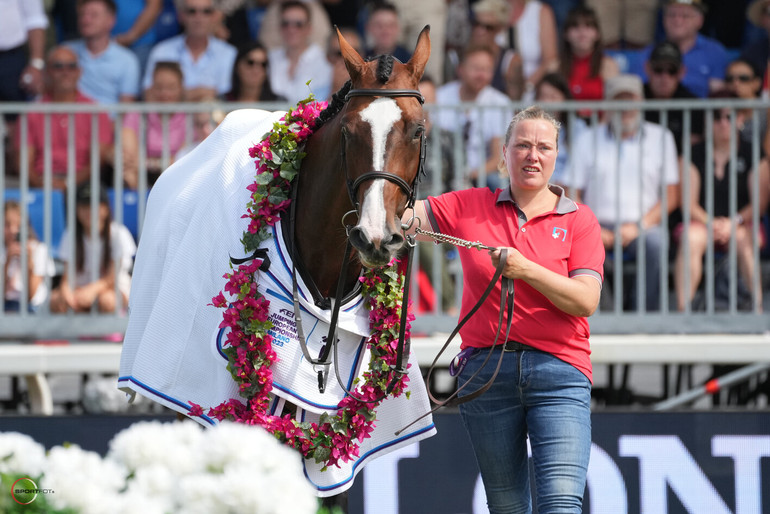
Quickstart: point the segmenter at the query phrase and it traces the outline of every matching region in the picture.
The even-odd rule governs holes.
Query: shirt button
[[[526,232],[526,227],[522,227],[524,228],[521,228],[521,232]]]

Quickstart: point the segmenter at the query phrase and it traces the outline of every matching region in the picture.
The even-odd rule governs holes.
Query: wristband
[[[45,63],[43,59],[41,58],[34,58],[29,60],[29,66],[30,66],[40,71],[44,70]]]

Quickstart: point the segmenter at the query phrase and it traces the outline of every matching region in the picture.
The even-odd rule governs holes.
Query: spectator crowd
[[[770,172],[764,154],[770,151],[767,110],[690,108],[702,99],[767,99],[770,94],[770,0],[390,0],[11,0],[0,18],[0,102],[115,104],[127,102],[175,103],[184,102],[294,103],[312,93],[319,99],[329,99],[348,79],[333,26],[366,58],[387,52],[406,62],[423,26],[431,25],[432,54],[423,83],[430,92],[430,126],[442,148],[441,190],[471,186],[507,187],[500,163],[501,141],[516,104],[586,101],[641,102],[646,99],[690,102],[686,108],[601,110],[589,108],[553,113],[563,122],[557,166],[552,180],[596,212],[607,251],[621,250],[625,258],[635,259],[641,248],[646,255],[645,309],[654,311],[660,307],[660,259],[649,257],[665,251],[664,236],[674,234],[677,309],[685,310],[703,276],[700,264],[707,244],[706,173],[714,174],[713,244],[726,246],[731,228],[736,229],[740,274],[761,308],[761,291],[754,288],[752,201],[765,216],[770,196]],[[162,171],[211,131],[218,113],[156,113],[119,115],[106,109],[95,118],[90,113],[35,113],[5,116],[6,184],[18,181],[25,162],[30,187],[44,187],[44,170],[50,169],[52,189],[61,191],[97,181],[111,188],[116,172],[130,191],[152,184]],[[131,235],[113,221],[103,191],[93,201],[79,188],[77,195],[77,249],[66,251],[79,259],[77,280],[67,276],[51,295],[51,310],[85,309],[94,304],[108,311],[127,302],[126,252],[132,252]],[[29,273],[29,307],[41,305],[40,275],[51,272],[40,238],[29,238],[28,265],[19,266],[20,251],[14,235],[19,232],[18,206],[5,209],[5,272]],[[92,288],[79,299],[77,287],[88,286],[81,256],[89,242],[88,216],[99,222],[97,247],[106,260],[86,261],[85,266],[98,267],[103,289]],[[6,279],[5,304],[18,307],[19,278]],[[686,204],[691,227],[683,228],[675,213]],[[726,180],[738,155],[738,185]],[[737,186],[738,205],[730,208],[726,197]],[[87,216],[85,206],[99,204],[99,215]],[[752,148],[758,143],[761,163],[752,160]],[[683,199],[682,183],[690,195]]]

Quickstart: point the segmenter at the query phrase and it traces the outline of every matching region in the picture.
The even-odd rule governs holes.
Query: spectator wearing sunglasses
[[[42,188],[44,184],[45,147],[51,148],[52,188],[65,190],[67,186],[67,177],[69,157],[68,147],[71,136],[74,146],[75,182],[78,184],[89,181],[91,175],[92,133],[92,116],[98,117],[98,133],[95,137],[99,147],[94,150],[98,153],[101,164],[111,164],[113,133],[113,126],[106,113],[95,115],[84,112],[74,114],[70,131],[70,114],[66,112],[54,113],[50,114],[50,139],[46,137],[46,114],[39,112],[33,112],[28,115],[25,149],[21,149],[22,139],[20,126],[16,134],[15,149],[19,152],[26,151],[29,165],[29,186]],[[48,52],[43,75],[44,81],[44,92],[41,103],[69,103],[94,104],[93,100],[80,92],[78,86],[81,71],[76,54],[69,47],[59,46]],[[101,170],[94,170],[98,175]]]
[[[699,32],[704,23],[706,7],[703,0],[666,0],[663,10],[663,23],[665,39],[675,44],[680,50],[685,73],[680,81],[697,96],[705,99],[709,94],[724,87],[724,71],[729,59],[727,51],[719,41],[705,36]],[[649,46],[643,52],[644,61],[648,60],[654,46]]]
[[[282,45],[269,51],[268,56],[271,66],[269,72],[270,83],[274,92],[283,96],[292,104],[307,97],[311,91],[319,99],[324,99],[330,96],[332,69],[326,58],[324,49],[310,40],[312,25],[311,10],[304,1],[285,1],[280,6],[280,27],[282,38]],[[307,81],[311,81],[308,88]]]
[[[756,100],[760,98],[762,86],[762,80],[753,64],[747,60],[740,58],[733,61],[728,65],[725,75],[726,89],[738,98],[752,100]],[[770,155],[770,133],[767,129],[768,113],[767,109],[758,109],[757,113],[759,121],[759,137],[765,153]],[[754,134],[752,118],[753,114],[753,109],[741,109],[743,123],[740,132],[741,140],[751,144]]]
[[[654,47],[645,66],[647,81],[644,86],[644,94],[646,99],[661,100],[670,100],[674,99],[689,100],[699,98],[683,84],[682,80],[686,72],[679,47],[671,42],[663,41]],[[666,110],[666,126],[673,133],[679,156],[682,152],[684,132],[684,111],[677,109]],[[702,141],[704,132],[703,114],[701,110],[692,110],[689,145]],[[664,119],[660,110],[645,110],[645,117],[646,121],[658,124]]]
[[[143,81],[143,88],[146,94],[152,84],[154,70],[157,62],[178,62],[182,70],[184,78],[185,99],[189,101],[199,101],[223,95],[230,91],[232,71],[237,52],[233,46],[214,37],[214,33],[219,19],[214,5],[213,0],[181,0],[178,12],[179,21],[184,27],[183,33],[163,41],[154,46],[148,58]]]
[[[268,78],[269,63],[266,49],[259,42],[249,42],[239,48],[232,74],[232,89],[222,98],[227,101],[238,102],[256,102],[285,101],[285,98],[275,94],[271,87]]]
[[[717,252],[727,252],[731,238],[735,238],[738,270],[742,285],[757,301],[752,307],[757,313],[762,311],[762,281],[754,282],[755,266],[752,221],[753,204],[758,203],[759,213],[766,212],[770,194],[770,168],[765,158],[754,168],[751,144],[734,140],[739,136],[736,132],[744,120],[741,111],[725,108],[715,108],[713,112],[713,146],[707,150],[704,142],[693,147],[690,168],[682,170],[684,183],[684,174],[689,174],[690,196],[682,201],[690,204],[690,225],[686,231],[679,226],[675,232],[680,244],[676,256],[675,281],[678,308],[681,312],[692,301],[702,279],[703,271],[703,260],[710,242],[714,244]],[[712,94],[712,98],[735,98],[734,94],[725,91]],[[764,245],[765,228],[759,227],[759,239],[757,243],[761,249]],[[713,173],[710,199],[707,195],[708,189],[706,183],[709,173]],[[731,197],[736,194],[736,213],[731,212]],[[739,302],[740,308],[751,308],[751,302]],[[685,289],[685,273],[689,274],[689,287]],[[684,251],[684,245],[689,245],[688,263]],[[755,172],[759,175],[756,180],[760,187],[755,190]],[[709,240],[708,229],[712,232]]]

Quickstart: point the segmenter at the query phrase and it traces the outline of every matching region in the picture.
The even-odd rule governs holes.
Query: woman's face
[[[86,203],[78,203],[76,210],[76,215],[83,228],[86,235],[90,234],[91,226],[91,211],[90,204]],[[105,226],[109,217],[109,206],[100,202],[99,207],[98,219],[99,225],[96,231],[101,232]]]
[[[740,62],[735,62],[728,66],[725,76],[726,85],[728,90],[736,95],[740,98],[749,99],[757,98],[761,87],[761,80],[755,76],[753,70],[748,64]]]
[[[513,189],[531,190],[544,189],[547,185],[554,171],[557,155],[557,132],[553,124],[543,119],[522,120],[516,125],[504,150],[504,159]]]
[[[252,85],[259,85],[263,83],[267,75],[266,70],[268,61],[266,52],[261,49],[255,49],[243,56],[238,63],[238,74],[243,84]]]
[[[595,25],[584,19],[579,19],[576,24],[566,29],[565,34],[565,39],[569,44],[574,54],[581,55],[588,54],[594,50],[596,44],[599,40],[599,32]]]
[[[170,103],[182,101],[184,91],[182,82],[178,74],[171,70],[163,69],[155,71],[151,93],[152,101]]]

